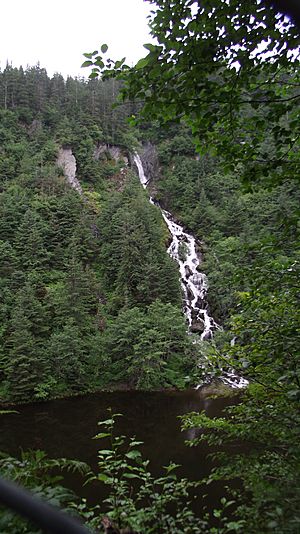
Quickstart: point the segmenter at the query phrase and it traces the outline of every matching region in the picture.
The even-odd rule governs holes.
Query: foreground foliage
[[[64,458],[56,459],[48,458],[45,452],[40,450],[22,452],[19,459],[3,453],[0,453],[0,474],[5,478],[13,481],[30,490],[34,495],[52,505],[72,514],[74,509],[74,499],[76,499],[74,492],[68,489],[61,484],[63,477],[61,472],[65,471],[70,472],[77,472],[84,476],[88,471],[88,466],[82,462],[75,460],[69,460]],[[20,534],[41,532],[35,525],[30,524],[12,511],[0,506],[0,529],[3,534]]]
[[[202,509],[204,500],[196,490],[202,482],[190,481],[176,474],[179,466],[172,462],[164,468],[162,476],[154,477],[149,468],[149,460],[144,459],[140,450],[142,443],[133,438],[115,434],[116,421],[120,414],[114,414],[109,409],[109,419],[98,423],[101,431],[93,438],[102,441],[105,446],[98,451],[98,469],[96,473],[88,471],[88,465],[73,460],[59,459],[49,459],[43,451],[22,452],[20,460],[3,454],[0,463],[0,474],[21,484],[52,505],[61,507],[69,513],[73,513],[81,517],[92,532],[102,532],[104,526],[121,532],[152,533],[179,533],[193,534],[225,532],[222,527],[226,518],[221,516],[231,503],[222,498],[219,510],[215,510],[215,517],[220,527],[209,526],[209,517]],[[84,475],[87,483],[93,483],[94,487],[105,485],[107,497],[96,506],[90,506],[86,499],[74,501],[74,494],[60,485],[61,475],[54,474],[64,469]],[[0,524],[4,533],[23,533],[36,532],[34,525],[30,525],[10,512],[0,508]],[[238,529],[239,522],[231,522],[228,528]]]
[[[98,450],[98,465],[99,472],[90,476],[89,481],[97,481],[106,485],[109,490],[109,496],[94,511],[94,518],[88,522],[94,528],[99,528],[101,518],[106,514],[115,527],[136,532],[150,533],[154,532],[195,533],[202,533],[207,524],[195,515],[191,508],[191,497],[190,490],[200,484],[177,476],[176,471],[178,465],[171,463],[164,468],[164,473],[156,479],[149,471],[149,461],[143,458],[139,448],[142,443],[133,438],[129,438],[114,435],[115,420],[120,414],[110,414],[110,418],[99,423],[101,430],[94,438],[104,440],[108,448]]]
[[[227,168],[233,168],[239,161],[244,167],[244,182],[261,178],[281,181],[276,170],[283,164],[288,166],[288,171],[292,176],[299,163],[296,149],[299,144],[299,123],[297,119],[297,104],[299,105],[299,76],[297,60],[299,56],[299,33],[297,28],[269,2],[251,0],[246,3],[240,0],[221,1],[199,0],[148,0],[153,6],[149,23],[150,31],[157,44],[146,44],[147,55],[131,68],[124,64],[124,60],[115,62],[110,59],[106,60],[107,46],[90,54],[84,54],[90,59],[83,65],[92,67],[91,79],[100,76],[106,78],[116,77],[123,80],[122,97],[127,100],[143,102],[137,120],[155,120],[162,124],[182,120],[190,126],[199,152],[203,155],[209,150],[221,156]],[[267,135],[275,149],[271,153],[264,144]]]

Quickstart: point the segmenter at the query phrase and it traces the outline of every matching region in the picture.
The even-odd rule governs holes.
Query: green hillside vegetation
[[[203,413],[188,414],[182,418],[183,427],[206,430],[190,443],[191,447],[204,440],[215,447],[218,465],[204,482],[231,481],[214,516],[219,526],[194,525],[185,532],[299,533],[299,422],[300,379],[299,368],[299,72],[296,56],[299,51],[299,30],[273,9],[255,1],[203,2],[157,0],[149,25],[158,44],[146,45],[147,55],[132,68],[119,61],[108,65],[98,53],[85,54],[92,71],[90,81],[49,77],[38,65],[25,71],[8,66],[0,75],[1,135],[0,253],[1,257],[1,401],[22,402],[124,385],[145,389],[180,386],[199,383],[208,371],[218,377],[224,364],[250,380],[240,402],[227,410],[226,417],[211,419]],[[208,301],[212,314],[222,327],[212,343],[193,343],[194,337],[188,336],[182,310],[177,268],[165,253],[169,237],[157,208],[149,204],[132,165],[125,165],[134,149],[150,141],[156,148],[159,170],[150,184],[153,195],[199,239],[203,252],[202,267],[209,279]],[[56,162],[58,148],[71,147],[76,158],[83,196],[71,189]],[[98,162],[92,155],[98,143],[110,143],[121,147],[122,159],[116,160],[105,150]],[[100,459],[102,469],[116,473],[115,454]],[[253,53],[264,39],[270,55],[267,62],[262,54]],[[120,528],[138,524],[123,524],[121,510],[110,509]],[[131,495],[123,498],[124,510],[132,509]],[[110,107],[120,90],[123,100],[120,106]],[[231,457],[221,453],[224,443],[231,445]],[[239,453],[239,442],[247,445],[248,454]],[[130,130],[126,121],[129,116],[134,125]],[[207,368],[197,366],[200,357]],[[131,491],[128,481],[121,488]],[[142,479],[148,478],[145,464]],[[105,56],[107,45],[99,52]]]
[[[1,295],[1,401],[16,402],[49,398],[122,384],[131,387],[156,388],[183,384],[183,378],[194,364],[183,318],[177,269],[166,253],[167,232],[158,209],[150,205],[134,170],[125,164],[124,159],[137,141],[126,125],[124,111],[111,112],[115,86],[112,82],[91,82],[69,79],[65,82],[59,74],[49,79],[45,71],[38,66],[25,71],[8,66],[1,74],[1,191],[0,214]],[[60,146],[72,146],[77,162],[77,175],[84,189],[82,197],[71,188],[56,162]],[[118,162],[105,151],[97,162],[93,156],[97,143],[104,141],[118,143],[124,154]]]

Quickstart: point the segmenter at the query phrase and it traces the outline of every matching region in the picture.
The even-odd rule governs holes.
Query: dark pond
[[[117,425],[117,433],[135,436],[144,443],[142,450],[144,456],[150,459],[150,470],[159,475],[161,466],[167,465],[171,459],[182,466],[180,473],[197,481],[210,470],[211,464],[207,458],[208,448],[205,444],[195,449],[187,447],[184,443],[185,439],[193,437],[192,431],[181,432],[178,416],[191,411],[205,410],[206,414],[211,417],[221,414],[224,407],[233,402],[233,399],[223,398],[213,399],[203,396],[202,391],[188,390],[187,391],[139,392],[135,391],[105,392],[80,397],[22,406],[18,407],[19,415],[6,415],[1,417],[0,449],[15,455],[22,449],[44,449],[50,457],[63,457],[81,459],[96,469],[97,449],[101,448],[101,442],[91,439],[100,430],[96,422],[108,418],[107,408],[111,407],[114,412],[122,413],[124,417],[120,418]],[[94,501],[101,498],[101,491],[87,486],[82,490],[79,481],[70,481],[75,490],[90,498]],[[220,488],[215,487],[211,498],[216,502]]]

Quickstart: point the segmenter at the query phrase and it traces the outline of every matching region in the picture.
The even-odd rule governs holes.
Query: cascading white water
[[[134,163],[136,164],[138,171],[139,179],[144,188],[146,188],[148,183],[148,180],[145,175],[142,163],[140,157],[136,152],[134,155]]]
[[[200,263],[200,254],[197,250],[196,240],[193,236],[185,232],[182,226],[177,222],[175,222],[171,214],[165,210],[163,210],[157,201],[150,197],[150,202],[158,206],[172,236],[172,240],[168,250],[169,255],[178,263],[180,272],[181,282],[184,298],[184,304],[183,308],[187,319],[190,331],[202,330],[201,340],[207,340],[213,338],[213,332],[220,327],[208,313],[205,299],[208,288],[207,276],[197,270]],[[243,388],[248,385],[248,381],[237,375],[233,369],[228,369],[222,373],[221,380],[232,387],[237,388]],[[149,181],[145,175],[142,163],[137,152],[134,156],[134,161],[137,167],[140,181],[145,189]]]
[[[158,205],[172,237],[172,241],[168,249],[168,254],[178,263],[180,273],[181,285],[184,297],[184,304],[183,308],[187,319],[190,331],[202,331],[201,338],[203,340],[212,338],[213,331],[220,327],[208,313],[205,298],[208,288],[207,276],[197,270],[200,263],[200,255],[197,251],[196,239],[191,235],[187,233],[179,223],[174,221],[172,216],[168,211],[164,210],[150,196],[150,202],[154,204]],[[141,183],[145,189],[148,183],[148,179],[145,175],[142,163],[138,154],[134,154],[134,161],[138,169],[139,177]]]
[[[199,254],[196,249],[196,241],[194,237],[184,231],[182,226],[174,222],[170,213],[162,209],[162,214],[172,236],[172,241],[168,249],[169,255],[176,260],[179,266],[181,280],[181,284],[184,296],[184,310],[191,331],[199,330],[199,326],[202,331],[201,339],[205,340],[211,338],[214,330],[220,328],[209,314],[206,307],[205,298],[208,288],[207,276],[197,270],[200,263]]]

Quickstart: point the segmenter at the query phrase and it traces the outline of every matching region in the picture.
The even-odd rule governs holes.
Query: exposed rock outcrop
[[[68,147],[64,147],[59,149],[58,157],[56,162],[57,166],[62,168],[67,179],[72,188],[73,188],[80,194],[82,194],[82,189],[80,184],[76,176],[76,160],[72,152],[72,149]]]
[[[124,155],[124,151],[121,147],[113,145],[103,143],[99,143],[96,147],[94,151],[94,159],[97,161],[106,154],[117,162],[121,160],[126,165],[128,165],[128,157]]]
[[[157,179],[160,173],[158,157],[157,155],[156,148],[150,143],[144,144],[143,150],[139,152],[145,174],[150,182],[155,178]]]

